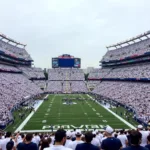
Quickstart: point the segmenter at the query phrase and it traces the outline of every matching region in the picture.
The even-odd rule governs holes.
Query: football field
[[[108,125],[114,128],[115,129],[119,129],[123,128],[125,129],[129,129],[130,127],[120,120],[115,116],[108,111],[103,107],[97,103],[92,100],[89,99],[88,95],[79,94],[63,95],[56,94],[52,95],[49,95],[48,100],[44,101],[39,108],[34,114],[24,127],[22,130],[24,131],[29,130],[52,130],[50,129],[56,130],[61,127],[68,129],[79,128],[83,130],[88,129],[103,129],[104,127]],[[73,100],[74,104],[70,105],[62,104],[65,103],[61,100],[66,97],[74,98],[78,97],[83,98],[85,98],[84,102],[77,100]]]

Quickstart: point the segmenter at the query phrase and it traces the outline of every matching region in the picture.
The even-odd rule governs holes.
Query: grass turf
[[[135,126],[139,125],[138,124],[138,122],[137,122],[133,119],[133,115],[135,115],[131,112],[128,112],[125,108],[120,106],[121,107],[111,108],[111,110],[117,114],[125,120],[129,122],[131,124]],[[125,113],[126,113],[129,119],[127,119]],[[122,114],[122,115],[121,116],[121,114]]]
[[[19,111],[20,110],[15,110],[13,113],[14,119],[15,117],[14,123],[12,123],[5,128],[5,131],[9,131],[14,132],[17,128],[24,120],[30,113],[30,111],[25,109],[24,107]],[[26,115],[21,119],[20,120],[19,113],[20,113],[24,113]]]
[[[81,126],[82,125],[101,125],[101,129],[103,125],[104,126],[109,125],[112,127],[116,129],[120,129],[122,128],[129,129],[129,127],[101,106],[91,100],[88,100],[83,103],[79,101],[73,100],[78,104],[70,105],[66,105],[62,104],[62,98],[66,97],[66,95],[58,95],[54,94],[56,95],[49,95],[49,96],[48,100],[43,102],[43,103],[32,117],[28,122],[23,129],[24,130],[42,130],[43,126],[47,126],[54,125],[52,126],[64,125],[68,125],[72,126],[69,128],[74,128],[73,125],[77,128]],[[73,95],[68,95],[68,97],[83,97],[87,99],[90,99],[86,96],[88,95],[78,94],[71,94]],[[46,121],[45,123],[41,122],[45,120]]]

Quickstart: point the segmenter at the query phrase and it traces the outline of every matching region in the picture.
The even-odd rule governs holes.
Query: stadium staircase
[[[64,86],[63,89],[64,93],[71,93],[71,88],[69,80],[70,80],[69,75],[69,73],[67,71],[65,75],[65,80],[63,86]]]

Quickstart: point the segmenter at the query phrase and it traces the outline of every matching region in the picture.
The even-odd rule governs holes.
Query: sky
[[[0,0],[0,32],[22,43],[27,44],[26,49],[33,59],[36,67],[47,68],[51,68],[51,61],[52,57],[56,57],[65,54],[69,54],[81,58],[81,68],[94,67],[99,68],[99,62],[107,51],[106,46],[120,42],[150,30],[150,0],[21,0]]]

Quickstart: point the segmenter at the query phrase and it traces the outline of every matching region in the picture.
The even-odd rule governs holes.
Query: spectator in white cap
[[[76,137],[76,140],[71,143],[69,143],[68,147],[72,149],[73,150],[75,150],[78,143],[79,144],[83,143],[83,141],[81,139],[81,134],[82,136],[81,130],[77,129],[75,133]]]
[[[143,126],[142,125],[138,125],[138,130],[142,135],[141,144],[139,145],[143,146],[143,147],[147,145],[147,138],[150,133],[150,131],[145,131],[143,130]]]
[[[72,130],[72,141],[75,141],[76,137],[75,135],[76,131],[76,130],[75,128],[73,132]]]
[[[94,131],[92,132],[93,136],[93,140],[92,138],[91,144],[92,144],[98,147],[99,149],[100,147],[100,143],[98,139],[96,137],[96,131]]]
[[[107,138],[103,140],[101,146],[101,150],[118,150],[122,148],[122,145],[120,140],[116,138],[112,137],[113,129],[109,126],[107,126],[105,132],[105,133],[107,137]]]
[[[69,144],[72,143],[71,137],[72,135],[71,131],[68,130],[66,133],[66,137],[67,137],[65,144],[65,147],[68,147]]]

